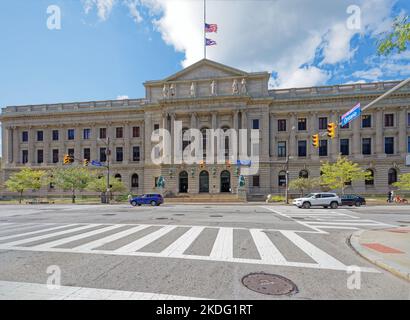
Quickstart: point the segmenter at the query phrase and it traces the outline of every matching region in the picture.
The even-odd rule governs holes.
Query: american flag
[[[205,45],[208,46],[216,45],[217,44],[216,41],[215,41],[211,39],[205,38]]]
[[[218,29],[218,25],[216,24],[209,24],[205,23],[205,32],[210,33],[214,32],[216,33]]]

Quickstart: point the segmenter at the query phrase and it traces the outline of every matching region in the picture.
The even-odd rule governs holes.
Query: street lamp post
[[[105,167],[107,169],[106,188],[106,203],[109,204],[110,202],[110,157],[111,153],[110,146],[110,139],[108,136],[106,140],[99,139],[99,141],[103,142],[105,144],[106,148],[105,154],[106,156],[106,163],[107,163]]]

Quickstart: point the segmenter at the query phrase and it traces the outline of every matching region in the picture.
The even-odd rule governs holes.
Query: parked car
[[[143,195],[135,197],[131,199],[130,200],[130,204],[133,206],[140,206],[144,204],[154,206],[159,206],[164,203],[164,200],[161,194],[143,194]]]
[[[342,205],[351,206],[355,205],[353,206],[359,207],[366,204],[366,201],[364,197],[357,195],[353,194],[350,194],[346,195],[341,195]]]
[[[295,199],[293,201],[293,205],[294,205],[300,208],[308,209],[312,206],[321,206],[325,208],[331,207],[333,209],[339,208],[337,207],[342,204],[340,197],[337,194],[333,193],[311,193],[304,197]]]

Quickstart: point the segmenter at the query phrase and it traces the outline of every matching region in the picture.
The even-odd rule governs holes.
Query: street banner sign
[[[94,160],[92,160],[91,163],[92,166],[96,166],[100,167],[103,166],[101,162]]]
[[[341,116],[340,125],[341,127],[345,126],[353,120],[360,116],[361,114],[361,105],[359,102],[358,104],[346,113],[345,114]]]
[[[251,160],[237,160],[237,165],[240,166],[251,166]]]

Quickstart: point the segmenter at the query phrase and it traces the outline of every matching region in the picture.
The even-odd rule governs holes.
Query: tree
[[[383,38],[378,41],[378,53],[381,55],[388,55],[392,53],[396,49],[398,53],[404,52],[407,48],[410,41],[410,22],[408,22],[408,16],[399,16],[394,20],[391,32],[385,33]]]
[[[410,191],[410,173],[405,173],[407,174],[403,174],[399,175],[399,181],[392,184],[396,187],[400,190],[405,191]]]
[[[320,186],[320,178],[306,178],[300,177],[296,179],[291,181],[289,185],[289,188],[293,190],[298,190],[302,197],[306,192],[309,192],[316,187]]]
[[[363,180],[367,180],[371,179],[371,172],[361,169],[358,164],[351,161],[344,157],[339,157],[336,163],[332,163],[326,162],[321,165],[321,170],[322,174],[321,178],[322,184],[332,189],[340,189],[344,195],[347,184],[354,181]]]
[[[44,179],[46,175],[45,171],[39,170],[34,170],[30,168],[25,168],[17,172],[12,174],[9,178],[5,183],[6,188],[10,191],[19,193],[19,203],[21,204],[24,191],[29,190],[39,190],[45,183],[45,179]]]
[[[88,169],[83,167],[68,167],[64,168],[59,168],[54,170],[52,174],[53,178],[52,177],[52,182],[59,188],[65,191],[72,191],[72,203],[75,203],[75,195],[76,191],[80,191],[85,189],[90,181],[92,180],[93,176],[92,172]]]
[[[101,193],[105,193],[107,189],[106,181],[106,177],[99,177],[95,176],[88,184],[86,188],[88,190],[89,190]],[[112,176],[110,176],[110,191],[114,193],[117,192],[121,192],[126,190],[126,188],[123,182],[119,179]]]

